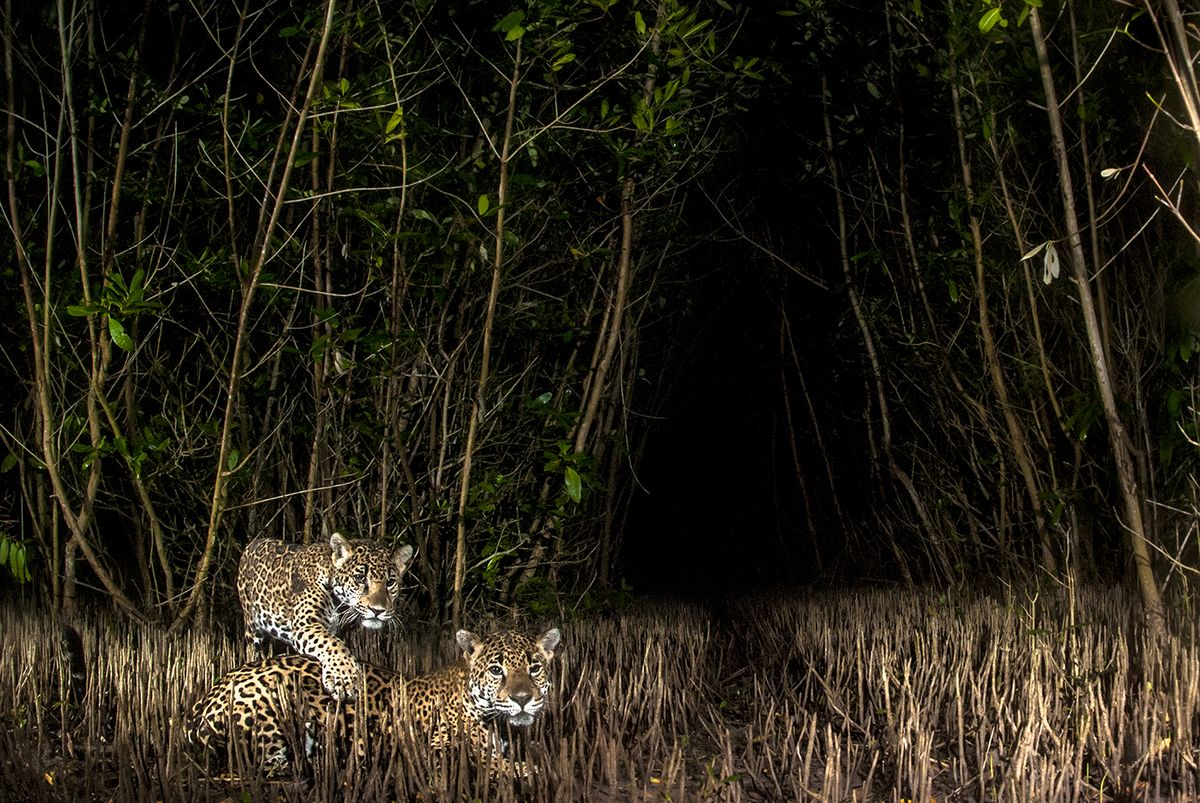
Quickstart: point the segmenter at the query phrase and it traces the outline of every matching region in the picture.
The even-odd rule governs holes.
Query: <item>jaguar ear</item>
[[[393,558],[398,573],[404,573],[408,566],[414,554],[414,548],[410,545],[404,545],[395,551]]]
[[[456,640],[458,644],[462,649],[464,658],[469,660],[474,653],[478,650],[481,645],[479,640],[475,634],[469,631],[463,629],[456,632]]]
[[[541,635],[538,640],[538,645],[547,660],[553,657],[555,650],[561,639],[561,634],[558,628],[551,628]]]
[[[330,542],[332,561],[335,568],[341,568],[350,558],[353,553],[353,548],[340,533],[336,532],[331,535]]]

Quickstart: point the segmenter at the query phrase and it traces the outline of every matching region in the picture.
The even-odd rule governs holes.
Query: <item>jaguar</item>
[[[186,735],[190,743],[211,753],[238,749],[274,777],[295,771],[299,751],[307,761],[326,736],[351,741],[354,754],[361,757],[373,750],[383,756],[396,745],[386,741],[405,735],[435,751],[466,742],[481,757],[491,756],[494,772],[525,777],[530,771],[524,761],[512,761],[501,724],[524,728],[535,722],[553,690],[549,666],[561,639],[560,630],[552,628],[535,637],[512,631],[501,631],[482,638],[467,630],[458,631],[455,638],[463,659],[431,673],[407,680],[398,673],[364,663],[364,693],[353,699],[337,699],[322,685],[320,664],[307,656],[288,654],[274,657],[229,671],[190,708]]]
[[[409,566],[414,552],[410,544],[391,551],[384,545],[361,539],[349,539],[335,531],[326,544],[297,545],[262,536],[251,541],[244,550],[239,563],[237,586],[244,617],[248,659],[253,660],[265,654],[265,636],[270,636],[320,663],[323,687],[337,698],[356,695],[363,679],[361,666],[337,634],[357,620],[366,629],[380,629],[394,617],[401,577]]]

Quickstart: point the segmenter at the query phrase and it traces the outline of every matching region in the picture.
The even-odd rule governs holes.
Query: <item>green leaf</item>
[[[26,564],[26,549],[20,544],[14,543],[9,562],[11,572],[18,582],[25,583],[31,579],[31,575]]]
[[[145,273],[144,269],[140,268],[135,271],[127,290],[127,294],[126,303],[131,306],[135,306],[141,303],[144,297],[144,285]]]
[[[391,115],[385,127],[385,134],[390,134],[403,122],[404,112],[403,107],[399,106]]]
[[[227,470],[231,472],[236,468],[240,459],[240,452],[236,449],[232,449],[229,453],[227,459]]]
[[[1169,414],[1173,418],[1177,418],[1182,408],[1184,400],[1184,393],[1175,387],[1167,392],[1166,406]]]
[[[996,25],[1002,21],[1002,11],[999,7],[995,7],[988,10],[980,19],[978,25],[980,31],[985,34],[990,32]]]
[[[522,37],[526,29],[519,25],[515,25],[506,32],[506,41],[514,41]]]
[[[113,343],[123,350],[127,351],[131,351],[133,347],[133,341],[127,334],[121,322],[115,318],[109,316],[108,321],[109,333]]]
[[[13,467],[17,465],[18,459],[15,453],[9,452],[4,458],[2,462],[0,462],[0,473],[5,473],[11,470]]]
[[[509,40],[515,38],[510,32],[515,28],[519,28],[525,17],[525,11],[516,10],[508,14],[495,24],[493,31],[506,34]],[[521,28],[521,34],[525,30]]]
[[[68,305],[67,310],[68,315],[75,317],[86,317],[92,314],[94,310],[92,308],[79,305]]]
[[[490,207],[490,200],[487,194],[481,194],[478,199],[477,204],[478,213],[481,215],[486,215]]]
[[[639,35],[646,35],[646,26],[645,21],[640,11],[636,11],[635,14],[635,27]]]
[[[0,533],[0,566],[7,566],[10,573],[18,582],[23,583],[29,582],[32,578],[28,568],[27,561],[28,554],[25,544],[12,538],[5,534]]]
[[[581,479],[577,471],[573,468],[569,466],[564,469],[564,479],[566,488],[568,495],[575,503],[579,503],[581,499]]]

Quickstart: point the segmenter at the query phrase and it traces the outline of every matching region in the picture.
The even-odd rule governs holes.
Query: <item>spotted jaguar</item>
[[[408,544],[392,551],[380,544],[360,539],[348,539],[335,531],[327,544],[298,545],[263,537],[254,539],[244,550],[239,564],[237,587],[244,615],[248,657],[252,660],[263,655],[265,636],[270,636],[320,663],[323,687],[337,698],[355,696],[363,679],[359,663],[337,634],[357,620],[366,629],[379,629],[394,617],[401,579],[412,559],[413,547]]]
[[[481,638],[466,630],[457,631],[456,640],[464,660],[407,681],[395,672],[364,664],[364,693],[355,699],[337,699],[322,686],[320,664],[308,657],[296,655],[278,656],[229,671],[191,708],[186,735],[190,743],[210,751],[241,751],[274,777],[296,770],[294,759],[301,750],[306,760],[330,734],[337,740],[352,739],[355,755],[386,754],[396,746],[386,741],[407,735],[437,751],[465,742],[481,757],[491,756],[499,773],[522,776],[530,772],[525,763],[508,758],[509,747],[498,724],[527,727],[537,719],[552,692],[549,665],[561,638],[560,631],[554,627],[535,637],[507,630]]]

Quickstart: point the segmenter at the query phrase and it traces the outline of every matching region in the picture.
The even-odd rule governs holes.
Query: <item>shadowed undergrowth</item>
[[[74,622],[86,660],[76,664],[58,621],[8,604],[0,610],[6,648],[0,667],[0,795],[5,799],[232,800],[727,800],[1100,801],[1194,799],[1200,790],[1197,744],[1200,722],[1200,659],[1192,622],[1173,622],[1178,639],[1155,645],[1139,635],[1135,601],[1116,591],[1011,596],[1005,599],[871,590],[738,598],[714,608],[680,602],[646,601],[616,616],[561,622],[564,638],[555,660],[556,688],[553,709],[529,734],[527,751],[542,770],[529,781],[495,783],[466,755],[434,758],[398,745],[383,746],[373,763],[339,770],[329,750],[302,779],[274,783],[243,769],[236,778],[204,771],[192,760],[177,723],[218,674],[240,663],[241,645],[223,635],[194,631],[177,638],[103,617]],[[376,663],[411,674],[427,671],[454,656],[450,636],[391,631],[375,637],[356,634],[352,647]],[[82,695],[71,666],[83,671]]]

